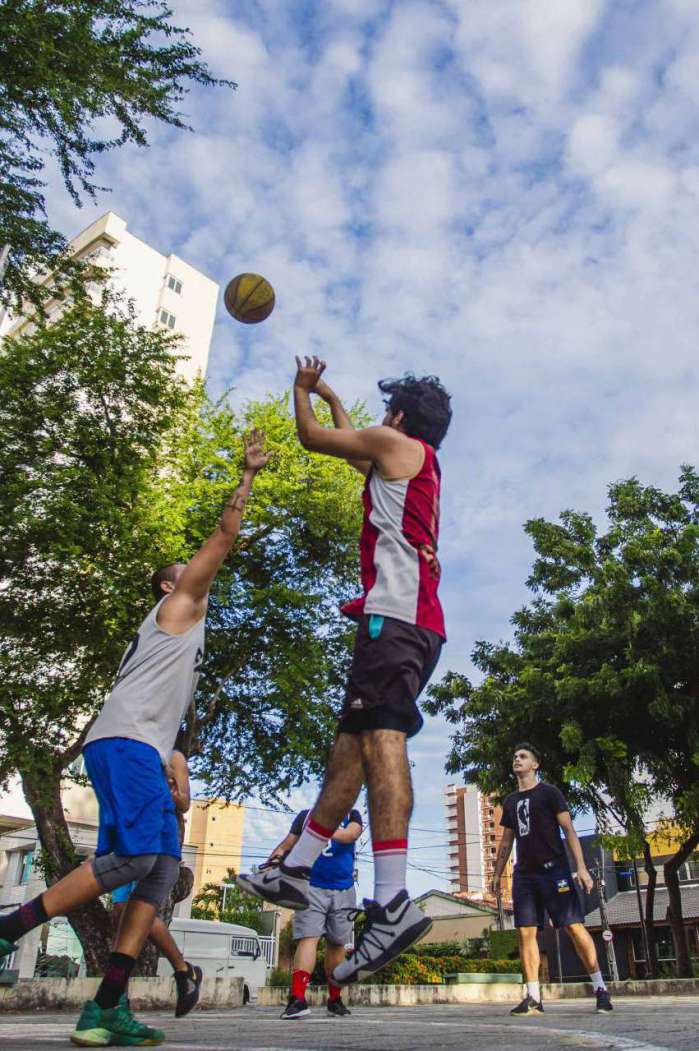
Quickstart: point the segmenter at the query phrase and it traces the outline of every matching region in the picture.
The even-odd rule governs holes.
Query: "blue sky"
[[[509,616],[524,600],[531,550],[521,523],[574,506],[603,519],[607,483],[634,474],[649,483],[671,487],[681,462],[694,460],[696,440],[697,249],[699,245],[699,11],[693,0],[565,0],[488,0],[384,3],[377,0],[327,0],[316,2],[174,0],[175,18],[191,27],[215,74],[237,80],[238,90],[193,91],[184,105],[195,134],[154,129],[149,150],[123,149],[99,161],[97,181],[113,188],[78,213],[54,176],[49,193],[49,218],[70,235],[110,207],[128,220],[130,229],[164,252],[174,251],[222,283],[244,269],[264,273],[277,289],[277,308],[267,323],[245,330],[219,309],[207,381],[214,395],[233,384],[236,403],[289,385],[294,354],[320,352],[328,361],[328,379],[347,399],[362,398],[379,413],[377,378],[409,371],[437,373],[453,394],[454,422],[443,451],[444,494],[441,555],[449,639],[440,668],[469,671],[473,642],[509,636]],[[409,870],[412,890],[444,886],[445,844],[441,800],[447,729],[433,720],[413,745],[417,803],[411,862],[434,871]],[[269,847],[285,823],[256,811],[247,840]]]

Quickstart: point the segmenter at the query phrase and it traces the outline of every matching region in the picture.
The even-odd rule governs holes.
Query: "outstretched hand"
[[[326,362],[320,359],[316,355],[312,358],[305,356],[305,365],[300,358],[296,356],[297,373],[294,381],[294,385],[310,392],[315,392],[322,395],[319,386],[322,388],[328,386],[320,379],[326,367]]]
[[[265,450],[265,433],[257,429],[253,429],[248,435],[244,435],[243,439],[245,452],[245,463],[246,469],[256,472],[265,467],[273,456],[273,452]]]

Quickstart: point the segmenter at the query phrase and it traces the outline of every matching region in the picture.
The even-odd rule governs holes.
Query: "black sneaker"
[[[596,1008],[597,1012],[601,1012],[608,1013],[612,1011],[613,1007],[608,989],[598,989],[596,992]]]
[[[294,1020],[310,1015],[310,1009],[305,999],[294,998],[290,998],[280,1018],[284,1020]]]
[[[533,1015],[540,1015],[544,1013],[543,1005],[541,1001],[537,1001],[532,997],[527,994],[517,1007],[514,1008],[510,1011],[510,1015],[519,1017]]]
[[[175,977],[177,992],[177,997],[175,1013],[176,1018],[182,1017],[189,1013],[198,1002],[200,995],[200,989],[203,977],[203,973],[201,967],[188,964],[188,972],[175,972]]]
[[[327,1001],[327,1013],[332,1016],[337,1017],[345,1017],[351,1014],[350,1010],[344,1004],[341,997],[336,998],[338,999]]]
[[[283,861],[277,865],[273,864],[264,867],[254,874],[241,874],[236,877],[236,884],[244,891],[274,904],[294,910],[301,910],[309,907],[308,891],[311,868],[301,867],[287,867]]]
[[[432,921],[411,901],[406,890],[401,890],[387,905],[379,906],[376,902],[364,900],[364,908],[367,924],[355,949],[351,951],[347,959],[336,967],[332,974],[332,982],[341,985],[357,982],[381,969],[402,952],[406,950],[432,928]]]

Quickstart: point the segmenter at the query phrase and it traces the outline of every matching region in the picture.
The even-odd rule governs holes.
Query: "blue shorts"
[[[541,868],[535,871],[522,871],[515,866],[513,881],[513,893],[514,923],[515,927],[546,927],[546,913],[555,928],[562,928],[577,923],[584,923],[584,916],[577,892],[567,860],[553,862],[551,868]]]
[[[133,891],[137,885],[137,881],[131,881],[131,882],[123,885],[115,889],[111,892],[111,899],[113,904],[125,904],[128,902]]]
[[[164,854],[180,859],[181,853],[175,807],[158,751],[150,745],[127,738],[107,738],[91,742],[83,750],[87,771],[99,803],[99,826],[96,856],[112,853],[127,857],[148,854]]]

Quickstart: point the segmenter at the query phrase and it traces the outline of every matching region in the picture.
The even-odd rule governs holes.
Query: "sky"
[[[696,462],[696,355],[699,225],[699,9],[693,0],[469,0],[321,0],[173,0],[174,20],[190,27],[214,73],[237,81],[238,89],[194,90],[183,104],[194,133],[152,128],[149,149],[123,148],[98,160],[97,181],[112,188],[78,211],[52,172],[48,196],[50,221],[70,237],[109,208],[126,218],[131,231],[165,253],[174,252],[221,283],[247,269],[264,274],[276,288],[277,306],[261,326],[238,326],[219,305],[207,379],[214,396],[231,387],[233,404],[290,386],[294,354],[319,354],[328,361],[327,380],[349,401],[362,398],[377,417],[382,410],[376,380],[408,371],[437,374],[453,396],[454,419],[443,449],[442,588],[449,638],[437,675],[450,669],[474,674],[470,659],[475,640],[508,638],[511,613],[525,602],[532,548],[521,526],[532,516],[556,517],[565,507],[588,511],[603,524],[607,484],[636,474],[644,483],[672,487],[682,462]],[[416,794],[409,869],[411,890],[447,889],[443,804],[448,728],[431,719],[411,746]],[[245,841],[251,857],[282,837],[287,820],[261,810],[250,812]],[[370,891],[370,858],[363,853],[361,890]],[[309,804],[311,786],[289,805]]]

